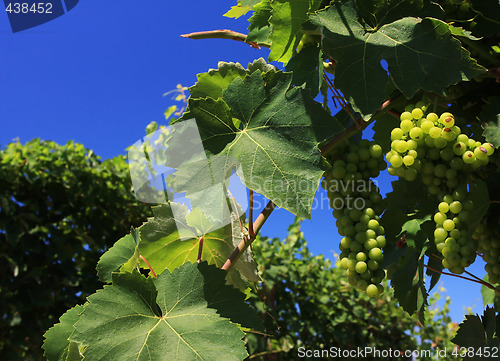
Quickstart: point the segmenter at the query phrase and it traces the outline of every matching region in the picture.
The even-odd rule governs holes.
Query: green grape
[[[355,267],[356,272],[361,274],[367,271],[368,268],[366,263],[363,261],[361,261],[357,263]]]
[[[397,154],[391,157],[389,161],[390,162],[392,166],[397,168],[401,166],[403,164],[403,160],[401,156]]]
[[[375,261],[380,262],[383,260],[383,254],[380,248],[376,247],[374,248],[372,248],[369,252],[369,257],[370,259]]]
[[[420,139],[423,135],[424,134],[423,130],[419,127],[415,127],[411,129],[409,133],[410,137],[415,140]]]
[[[418,119],[422,118],[424,113],[423,113],[422,109],[416,108],[412,110],[411,114],[414,119]]]
[[[414,162],[415,158],[414,157],[410,155],[407,155],[403,157],[403,163],[407,166],[411,166]]]
[[[436,228],[434,232],[435,241],[438,242],[444,241],[447,237],[448,236],[448,232],[443,228],[439,227],[440,228]]]
[[[397,140],[401,139],[404,135],[404,133],[402,129],[400,128],[394,128],[391,132],[391,141]]]
[[[476,158],[473,152],[469,151],[467,151],[463,154],[462,158],[464,163],[469,164],[474,163],[474,162]]]
[[[427,119],[426,119],[424,120],[423,120],[420,126],[421,129],[424,134],[429,134],[430,129],[433,127],[434,127],[434,122]]]
[[[474,154],[476,157],[476,159],[480,159],[482,160],[487,158],[488,157],[487,150],[483,147],[482,146],[474,149]]]
[[[455,224],[452,219],[448,219],[444,221],[442,225],[444,229],[444,230],[449,232],[455,229]]]
[[[369,149],[369,151],[372,157],[374,158],[378,158],[382,156],[382,148],[380,145],[376,144],[372,144]]]
[[[443,225],[443,224],[447,219],[445,212],[441,212],[441,211],[434,215],[434,222],[438,225]]]
[[[402,121],[406,120],[410,120],[410,122],[413,118],[412,113],[408,111],[403,112],[400,116],[400,120]]]
[[[448,128],[444,128],[442,131],[441,135],[443,139],[444,139],[447,141],[451,141],[455,140],[457,135],[451,130],[453,129]]]
[[[486,149],[487,153],[488,156],[492,155],[494,151],[494,147],[493,144],[489,143],[484,143],[483,142],[482,147]]]
[[[410,131],[414,126],[413,122],[409,119],[405,119],[401,121],[400,126],[401,130],[405,133],[411,132]]]
[[[366,294],[370,297],[376,297],[379,293],[379,288],[374,284],[369,284],[366,288]]]
[[[441,128],[434,126],[429,130],[429,136],[432,138],[436,139],[440,137],[441,135]]]
[[[462,205],[460,201],[454,201],[450,204],[449,208],[452,213],[459,214],[462,210],[463,209]]]
[[[406,152],[408,149],[408,145],[406,141],[402,140],[397,140],[399,141],[395,141],[395,145],[394,147],[397,152],[402,153]]]
[[[436,123],[437,122],[439,118],[437,114],[432,112],[430,113],[426,116],[426,119],[434,123]]]

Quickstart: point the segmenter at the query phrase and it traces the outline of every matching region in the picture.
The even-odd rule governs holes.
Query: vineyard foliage
[[[258,268],[249,247],[275,207],[283,208],[302,218],[310,218],[313,201],[320,182],[328,191],[341,242],[340,264],[350,285],[371,297],[382,297],[386,278],[401,307],[425,324],[429,293],[443,272],[460,275],[494,290],[500,278],[498,225],[499,105],[500,59],[500,4],[495,0],[344,0],[331,2],[316,0],[241,0],[226,16],[250,15],[248,36],[224,31],[207,31],[202,37],[244,40],[255,48],[269,47],[268,62],[258,58],[246,68],[237,63],[220,63],[218,67],[198,76],[198,82],[190,88],[186,112],[163,130],[164,165],[176,169],[166,183],[171,192],[184,193],[191,203],[191,209],[169,196],[169,202],[153,208],[153,217],[119,241],[98,263],[99,277],[108,285],[71,310],[46,335],[44,350],[49,359],[132,359],[163,360],[244,359],[248,356],[243,337],[262,331],[256,313],[250,310],[244,296],[250,282],[259,282]],[[496,308],[487,308],[483,317],[468,316],[452,341],[461,347],[498,345]],[[227,188],[234,173],[249,190],[249,213],[245,214]],[[383,200],[376,188],[362,189],[387,166],[393,188]],[[466,270],[478,258],[485,260],[489,281],[478,280]],[[253,192],[270,200],[254,222]],[[359,134],[373,122],[374,142],[361,141]],[[366,201],[361,207],[348,207],[349,197]],[[472,334],[485,335],[482,340],[471,340]],[[331,105],[343,108],[333,116]],[[198,32],[185,37],[201,37]]]

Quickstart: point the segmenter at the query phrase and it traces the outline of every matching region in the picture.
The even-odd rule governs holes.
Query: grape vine
[[[493,291],[500,280],[500,243],[496,229],[499,215],[491,205],[499,184],[500,111],[499,84],[500,75],[500,6],[496,0],[308,1],[241,0],[225,16],[237,17],[250,13],[248,34],[221,29],[183,35],[191,39],[231,39],[263,52],[269,49],[268,62],[261,58],[248,64],[220,62],[217,68],[199,75],[178,118],[170,120],[170,128],[158,137],[140,165],[146,164],[157,152],[164,168],[173,169],[161,204],[153,208],[154,217],[115,243],[100,259],[97,269],[104,288],[88,298],[87,302],[69,310],[45,336],[44,351],[49,360],[149,359],[158,360],[244,359],[249,355],[243,339],[247,332],[265,332],[254,311],[246,304],[244,292],[260,281],[258,265],[254,262],[251,245],[275,208],[283,208],[303,219],[310,218],[318,186],[326,189],[340,237],[340,266],[346,270],[347,287],[355,287],[375,298],[383,291],[383,281],[389,279],[392,292],[403,309],[425,323],[428,294],[443,274],[479,283]],[[452,340],[461,347],[467,347],[472,334],[480,345],[498,345],[499,303],[494,294],[495,308],[487,308],[483,317],[469,315]],[[234,175],[250,193],[247,213],[228,189]],[[490,281],[483,280],[466,270],[481,254]],[[382,197],[377,182],[389,179],[380,172],[386,170],[394,178],[391,191]],[[268,202],[254,221],[256,192]],[[373,123],[373,141],[361,140],[361,134]],[[189,200],[190,206],[173,201],[179,193]]]

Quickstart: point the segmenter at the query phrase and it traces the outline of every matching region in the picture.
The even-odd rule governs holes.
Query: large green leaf
[[[278,0],[271,3],[272,10],[272,14],[269,21],[272,28],[271,33],[269,37],[271,41],[271,51],[269,55],[269,61],[278,61],[287,63],[292,56],[303,35],[301,25],[308,20],[308,13],[317,10],[322,0]]]
[[[422,0],[354,0],[356,7],[356,9],[368,26],[372,28],[376,28],[407,16],[416,16],[423,7],[425,2]]]
[[[239,224],[236,218],[229,219],[228,223],[220,227],[214,227],[195,210],[196,218],[185,205],[171,202],[166,204],[153,208],[154,217],[149,219],[147,223],[140,227],[141,241],[139,248],[140,252],[148,261],[154,270],[159,273],[166,269],[171,271],[187,262],[197,262],[200,240],[203,236],[203,245],[201,259],[217,266],[221,267],[232,253],[241,238],[241,233],[239,229]],[[255,264],[249,250],[247,254],[237,262],[235,268],[240,271],[249,281],[259,281]],[[234,281],[232,270],[228,276]]]
[[[190,111],[184,114],[183,119],[188,120],[194,118],[205,150],[209,158],[181,164],[176,174],[176,183],[179,191],[185,191],[188,197],[221,183],[235,170],[245,186],[263,195],[274,202],[278,206],[286,209],[303,218],[309,218],[313,200],[325,167],[317,144],[327,138],[341,132],[344,128],[311,97],[307,90],[296,88],[289,89],[293,74],[278,72],[270,72],[263,74],[257,71],[243,79],[236,78],[223,93],[223,99],[194,99],[189,102]],[[167,144],[167,151],[177,154],[185,149],[183,145]]]
[[[412,248],[408,248],[406,254],[391,271],[391,285],[394,289],[394,295],[397,299],[402,307],[411,315],[417,312],[421,322],[424,323],[424,312],[427,305],[427,300],[428,294],[425,287],[424,268],[424,249],[421,253]]]
[[[234,299],[234,290],[214,278],[225,278],[205,265],[186,264],[172,273],[164,272],[156,280],[148,279],[136,272],[132,273],[113,274],[113,283],[88,298],[89,301],[75,326],[75,330],[70,339],[87,346],[84,352],[85,360],[146,360],[150,361],[161,360],[214,360],[223,358],[229,360],[243,360],[247,354],[242,338],[244,334],[239,327],[221,314],[228,314],[241,307],[246,308],[244,301]],[[217,304],[208,300],[214,293],[222,303]]]
[[[259,58],[248,65],[248,69],[245,69],[240,63],[224,62],[218,62],[218,69],[211,69],[205,73],[197,74],[197,83],[188,89],[192,98],[202,98],[209,97],[215,99],[222,97],[222,92],[232,81],[238,77],[243,77],[248,74],[252,73],[257,70],[264,72],[277,69],[274,66],[267,64],[263,58]]]
[[[483,124],[482,125],[484,130],[483,135],[488,143],[492,143],[496,148],[500,147],[500,97],[488,97],[488,103],[483,109],[479,117]]]
[[[73,325],[79,320],[79,314],[83,311],[84,307],[80,305],[78,305],[66,311],[60,318],[59,322],[49,329],[44,335],[45,340],[42,348],[45,350],[44,355],[48,361],[80,361],[82,358],[78,350],[78,346],[76,343],[69,340],[70,335],[73,333],[74,329]]]
[[[315,97],[319,92],[323,76],[323,65],[322,54],[319,48],[315,46],[305,46],[301,51],[292,58],[285,68],[286,71],[293,71],[292,85],[302,86],[306,89],[310,90],[312,96]]]
[[[134,266],[139,262],[139,255],[136,242],[131,234],[130,234],[123,237],[119,240],[107,251],[100,258],[96,268],[98,276],[101,282],[106,283],[110,283],[112,279],[111,276],[112,272],[116,272],[123,266],[129,263]],[[128,267],[130,272],[133,267]]]
[[[254,13],[249,19],[250,24],[248,28],[249,32],[246,40],[249,42],[252,41],[259,43],[271,44],[269,37],[272,29],[269,23],[269,18],[270,18],[272,9],[270,4],[270,0],[264,0],[253,7]]]
[[[323,52],[335,60],[335,85],[341,90],[348,101],[367,118],[377,110],[383,102],[389,75],[381,65],[382,59],[388,63],[388,71],[394,83],[407,98],[411,98],[419,89],[441,93],[446,87],[462,80],[468,80],[484,71],[452,35],[447,24],[439,20],[430,18],[423,19],[407,17],[379,26],[371,27],[365,23],[360,23],[354,2],[348,1],[344,3],[335,2],[328,8],[309,16],[314,23],[322,28],[322,42]]]
[[[498,350],[499,344],[499,340],[497,335],[495,335],[496,327],[496,320],[494,308],[487,307],[482,317],[478,315],[466,315],[465,320],[460,324],[456,335],[451,341],[463,348],[471,348],[475,350],[481,350],[481,352],[474,352],[465,357],[464,360],[498,360],[497,351],[493,355],[494,349]],[[490,351],[488,356],[484,353],[487,348]]]

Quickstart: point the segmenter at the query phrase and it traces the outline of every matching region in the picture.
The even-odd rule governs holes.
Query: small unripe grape
[[[438,206],[439,211],[444,214],[445,214],[449,211],[450,207],[448,203],[446,202],[441,202]]]
[[[423,120],[420,126],[421,130],[422,128],[423,133],[428,134],[431,128],[434,127],[434,122],[427,119],[425,120]]]
[[[403,130],[400,128],[394,128],[391,132],[391,140],[398,140],[402,138],[404,134]]]
[[[442,225],[444,229],[445,230],[449,232],[455,229],[455,224],[452,219],[448,219],[444,221]]]
[[[465,143],[458,141],[454,144],[453,149],[454,154],[461,156],[466,152],[466,147]]]
[[[366,289],[366,294],[370,297],[375,297],[379,294],[379,290],[377,286],[373,284],[369,284]]]
[[[459,214],[462,210],[462,205],[460,201],[455,201],[450,204],[449,208],[452,213]]]
[[[400,127],[404,133],[408,133],[414,126],[413,122],[411,120],[407,119],[403,120],[402,120],[400,124]]]
[[[376,247],[374,248],[372,248],[369,252],[369,256],[371,260],[376,260],[374,261],[381,262],[383,259],[383,254],[380,248]]]
[[[367,265],[364,261],[360,261],[359,263],[358,261],[355,267],[356,272],[360,274],[364,273],[367,269]]]
[[[412,115],[414,119],[419,119],[423,117],[423,113],[422,109],[418,108],[416,108],[412,110],[411,115]]]
[[[415,140],[418,139],[419,139],[423,136],[423,132],[421,128],[419,127],[415,127],[411,129],[409,133],[410,137]]]
[[[486,159],[488,156],[487,151],[484,147],[480,146],[482,147],[476,147],[478,148],[474,149],[474,155],[475,155],[477,159]]]
[[[380,145],[376,144],[372,144],[369,149],[369,151],[371,155],[373,158],[377,158],[382,156],[382,149]]]
[[[492,154],[493,154],[495,148],[494,148],[493,144],[489,143],[484,143],[483,142],[482,147],[486,149],[487,153],[488,156]]]
[[[429,130],[429,134],[431,138],[436,139],[440,137],[441,135],[441,128],[434,126]]]
[[[474,163],[474,162],[476,159],[476,157],[473,152],[469,151],[467,151],[463,154],[462,158],[464,162],[464,163],[469,164]]]

